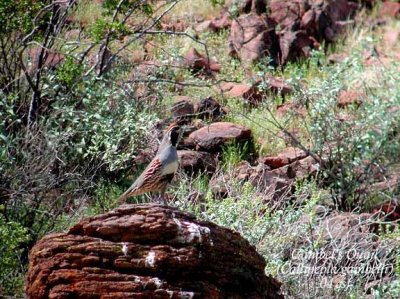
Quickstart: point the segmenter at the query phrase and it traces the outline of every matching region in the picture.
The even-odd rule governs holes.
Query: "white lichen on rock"
[[[192,299],[194,296],[194,292],[181,291],[179,295],[180,295],[180,298],[185,299]]]
[[[177,237],[180,242],[185,243],[194,243],[192,242],[202,243],[204,239],[203,237],[207,237],[206,239],[211,246],[213,246],[213,243],[210,237],[210,229],[207,227],[196,224],[191,222],[185,221],[181,221],[175,218],[174,217],[174,221],[177,225],[178,231],[178,235]]]
[[[126,255],[127,257],[128,252],[128,248],[127,243],[122,243],[123,247],[122,245],[122,251],[125,257]]]
[[[168,292],[169,298],[173,298],[174,292],[169,290],[166,290],[167,294]]]
[[[155,252],[151,250],[150,250],[148,254],[145,259],[145,264],[148,268],[149,267],[153,268],[155,265]]]
[[[160,289],[163,283],[162,282],[159,278],[156,277],[151,279],[154,283],[157,289]]]

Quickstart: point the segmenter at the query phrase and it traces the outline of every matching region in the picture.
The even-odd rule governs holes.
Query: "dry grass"
[[[211,19],[218,16],[220,13],[220,6],[213,7],[211,0],[198,0],[194,1],[190,0],[181,0],[176,6],[173,10],[164,20],[166,22],[176,22],[178,21],[186,23],[194,23],[197,21],[205,19]]]
[[[76,9],[72,16],[73,19],[84,27],[90,26],[90,25],[94,24],[96,20],[100,19],[102,16],[103,10],[101,6],[98,1],[86,0],[83,0],[79,1]]]

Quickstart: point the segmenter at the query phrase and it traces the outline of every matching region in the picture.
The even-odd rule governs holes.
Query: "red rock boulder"
[[[267,75],[263,80],[259,79],[254,82],[243,83],[239,83],[225,82],[220,84],[216,90],[226,94],[231,97],[242,98],[247,102],[253,104],[257,104],[261,102],[267,93],[271,93],[277,95],[285,96],[293,92],[293,87],[282,79],[278,77]]]
[[[211,97],[210,97],[203,99],[196,103],[194,107],[194,114],[195,114],[197,118],[210,120],[215,121],[216,121],[226,114],[226,112],[225,108],[220,105],[216,100]]]
[[[277,57],[279,49],[277,37],[275,33],[275,25],[263,15],[258,15],[254,13],[249,13],[251,14],[242,15],[233,21],[229,38],[229,54],[232,56],[239,57],[244,63],[252,63],[264,57],[268,56],[274,59]]]
[[[364,100],[367,96],[365,94],[359,91],[353,90],[348,90],[346,91],[341,91],[338,96],[338,106],[342,108],[347,107],[345,106],[353,105],[357,106],[361,105]]]
[[[190,98],[186,96],[181,96],[176,99],[176,100],[174,104],[172,105],[171,110],[172,114],[175,118],[182,117],[188,117],[193,116],[194,112],[194,105]]]
[[[217,151],[222,146],[230,142],[238,142],[252,139],[251,130],[243,126],[227,122],[216,122],[192,132],[184,142],[186,146],[200,150],[211,152]]]
[[[289,61],[293,61],[302,58],[308,58],[310,55],[312,49],[316,48],[317,44],[316,40],[312,37],[308,35],[304,30],[294,31],[286,31],[280,34],[279,42],[281,51],[279,59],[279,64],[284,64]]]
[[[263,97],[262,93],[258,90],[257,84],[253,83],[254,84],[248,83],[240,83],[224,82],[219,86],[219,90],[223,93],[225,93],[230,97],[238,98],[242,98],[244,100],[249,103],[254,104],[261,102]]]
[[[184,61],[184,65],[191,70],[195,72],[203,71],[203,70],[207,72],[207,73],[212,72],[219,72],[220,68],[220,65],[213,59],[204,55],[199,53],[195,48],[191,48],[187,53],[185,56]]]
[[[158,205],[124,205],[108,213],[85,219],[70,229],[68,233],[51,234],[44,237],[31,249],[28,273],[25,287],[27,298],[102,298],[262,298],[284,298],[280,293],[280,283],[264,274],[265,261],[248,242],[237,233],[209,222],[199,221],[193,215],[182,212],[174,208]]]
[[[277,155],[275,156],[269,156],[260,158],[260,162],[272,168],[273,169],[282,167],[287,165],[295,161],[302,159],[303,159],[308,155],[302,150],[297,148],[291,147],[289,147],[284,150]]]
[[[180,162],[180,167],[185,171],[189,173],[201,172],[203,171],[212,172],[216,170],[217,164],[217,160],[215,156],[209,153],[205,152],[196,151],[188,150],[178,150],[178,155]]]
[[[302,17],[305,13],[310,7],[309,0],[271,0],[269,3],[270,15],[271,19],[273,19],[279,26],[281,30],[298,30],[302,19]]]
[[[380,8],[378,12],[378,15],[383,18],[386,17],[393,17],[391,18],[399,17],[400,15],[400,3],[397,3],[393,1],[386,1],[382,3]]]

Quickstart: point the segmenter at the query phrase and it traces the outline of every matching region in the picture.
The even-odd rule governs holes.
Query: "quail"
[[[124,203],[128,198],[150,192],[159,192],[165,203],[164,193],[168,185],[172,180],[176,171],[177,171],[179,165],[177,151],[176,147],[179,139],[179,128],[176,123],[172,123],[167,129],[160,144],[156,155],[143,172],[135,181],[127,191],[126,191],[119,197],[118,202],[120,204]]]

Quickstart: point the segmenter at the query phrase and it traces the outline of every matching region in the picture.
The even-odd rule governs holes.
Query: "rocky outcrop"
[[[305,31],[299,30],[294,32],[290,31],[286,31],[280,34],[279,42],[280,48],[280,52],[279,63],[284,64],[288,61],[292,61],[301,58],[306,58],[310,56],[311,50],[318,47],[318,45],[314,47],[314,44],[316,44],[316,40],[308,35]]]
[[[226,108],[222,107],[218,102],[211,97],[205,98],[195,103],[187,96],[178,96],[172,106],[171,109],[172,116],[175,118],[184,118],[188,120],[193,119],[201,119],[206,120],[217,121],[226,114]]]
[[[247,63],[254,62],[265,56],[269,56],[273,59],[278,56],[278,47],[277,49],[278,42],[273,23],[263,15],[259,15],[251,13],[239,17],[232,22],[231,30],[229,40],[229,53],[231,56],[240,57],[241,60]]]
[[[268,203],[274,203],[285,198],[289,198],[292,194],[294,183],[296,179],[303,179],[315,175],[319,168],[319,164],[312,156],[298,148],[288,147],[276,156],[259,157],[257,165],[253,166],[247,161],[243,161],[230,173],[226,175],[217,175],[212,178],[210,182],[210,187],[213,193],[218,196],[224,197],[228,194],[227,183],[234,179],[240,182],[250,182],[256,188],[256,192]]]
[[[70,229],[68,233],[51,234],[46,236],[33,247],[30,254],[29,268],[26,283],[26,294],[28,298],[215,298],[284,298],[279,294],[280,283],[264,274],[265,261],[246,240],[237,233],[209,222],[199,221],[193,215],[182,212],[176,209],[159,205],[125,205],[108,213],[85,219]]]
[[[241,2],[241,4],[239,3],[236,4],[240,6],[240,11],[243,13],[247,13],[252,12],[257,14],[261,14],[266,12],[267,4],[267,0],[244,0],[239,2]],[[230,4],[232,4],[233,0],[229,0],[225,2],[227,2]]]
[[[236,98],[241,98],[246,102],[253,104],[255,104],[261,102],[263,97],[256,84],[246,83],[239,83],[225,82],[220,85],[220,89],[222,93],[226,93],[228,96]]]
[[[262,197],[265,202],[269,204],[274,204],[291,193],[293,182],[293,180],[284,175],[276,173],[267,166],[261,163],[256,166],[252,167],[248,161],[242,161],[232,173],[226,174],[220,174],[212,177],[209,184],[211,190],[215,196],[223,198],[229,195],[229,191],[233,179],[237,182],[249,182],[255,187],[255,191],[258,196]]]
[[[358,5],[348,0],[328,0],[324,1],[302,0],[291,1],[271,0],[270,7],[271,12],[270,16],[279,26],[279,31],[293,32],[294,33],[302,29],[308,36],[320,41],[323,40],[332,41],[337,38],[343,23],[339,23],[345,21],[354,16],[354,13]]]
[[[189,97],[185,96],[181,96],[176,99],[176,100],[174,104],[172,105],[171,110],[172,115],[176,118],[183,117],[189,117],[193,115],[194,113],[194,105]]]
[[[346,0],[328,0],[324,1],[308,0],[270,0],[267,6],[266,1],[244,1],[241,10],[242,14],[232,22],[229,43],[229,53],[240,58],[244,62],[255,62],[266,56],[272,59],[272,64],[285,64],[286,62],[309,56],[312,49],[319,48],[322,41],[331,42],[336,41],[340,34],[344,32],[346,27],[353,24],[352,19],[359,4]],[[390,12],[396,16],[397,2],[386,6],[393,8]],[[384,11],[389,9],[383,8],[383,14],[388,14]]]
[[[226,12],[220,16],[212,20],[206,20],[196,25],[195,24],[194,30],[198,32],[203,32],[207,30],[214,31],[212,32],[217,32],[222,30],[229,29],[231,25],[232,21],[228,13]]]
[[[299,29],[301,20],[303,16],[311,7],[311,6],[308,0],[271,0],[269,4],[270,12],[270,18],[280,25],[280,30],[295,30]]]

